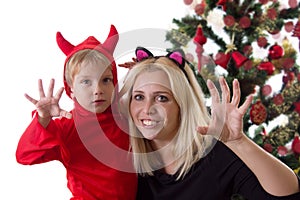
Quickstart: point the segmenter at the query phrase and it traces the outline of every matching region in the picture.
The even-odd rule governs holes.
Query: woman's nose
[[[145,114],[146,113],[148,115],[153,114],[155,111],[155,106],[153,102],[154,101],[148,100],[146,100],[144,106],[143,110]]]

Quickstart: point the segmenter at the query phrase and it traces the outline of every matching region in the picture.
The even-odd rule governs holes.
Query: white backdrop
[[[154,28],[169,30],[172,25],[172,18],[181,18],[189,11],[182,0],[138,0],[116,1],[87,0],[83,1],[71,0],[53,0],[49,1],[27,0],[0,1],[0,52],[1,68],[0,72],[1,102],[0,149],[0,199],[53,200],[65,200],[70,198],[70,193],[67,188],[65,169],[59,162],[52,162],[31,166],[24,166],[17,163],[15,159],[15,152],[18,140],[31,119],[31,112],[35,107],[25,99],[24,92],[38,98],[37,83],[38,78],[42,78],[47,88],[50,78],[56,78],[56,88],[63,86],[62,81],[63,64],[65,57],[56,44],[55,36],[57,31],[61,31],[65,38],[75,45],[92,35],[102,42],[106,39],[111,23],[115,25],[121,34],[135,29]],[[64,96],[60,104],[66,109],[70,109],[72,106],[68,97]]]

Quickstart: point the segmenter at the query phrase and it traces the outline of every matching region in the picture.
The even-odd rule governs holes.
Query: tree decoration
[[[296,134],[293,140],[292,145],[292,151],[297,154],[300,154],[300,139],[298,134]]]
[[[257,125],[259,125],[266,121],[267,116],[267,112],[266,108],[262,103],[261,101],[258,101],[252,105],[250,109],[250,118],[253,123]]]
[[[273,62],[267,61],[262,61],[257,67],[258,70],[264,71],[268,74],[266,75],[272,75],[274,73],[275,69],[275,66],[271,63]]]
[[[269,56],[268,54],[269,59],[278,59],[282,57],[284,53],[284,49],[279,45],[277,43],[273,45],[269,48]]]
[[[221,74],[225,77],[232,91],[232,79],[238,79],[241,87],[241,103],[250,94],[254,95],[253,102],[244,118],[244,132],[256,143],[276,157],[284,162],[300,176],[300,72],[300,68],[298,59],[300,48],[300,0],[193,0],[195,1],[184,0],[184,6],[189,5],[191,12],[181,19],[173,19],[173,23],[178,26],[167,32],[166,39],[172,43],[174,49],[183,48],[187,53],[196,54],[195,59],[189,63],[195,74],[206,96],[209,97],[209,93],[206,87],[204,79],[208,78],[214,80]],[[204,53],[213,59],[216,65],[208,64],[203,61]],[[292,40],[295,36],[299,42],[299,47],[295,49]],[[195,50],[189,47],[195,45]]]

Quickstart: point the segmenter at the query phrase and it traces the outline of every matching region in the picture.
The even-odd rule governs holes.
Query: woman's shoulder
[[[232,165],[233,163],[238,166],[244,165],[244,164],[240,158],[229,148],[222,142],[220,140],[214,139],[206,146],[208,146],[205,151],[204,156],[199,160],[200,164],[202,162],[206,163],[204,162],[210,163],[211,166],[215,166],[216,168],[220,167],[222,168],[227,165]]]

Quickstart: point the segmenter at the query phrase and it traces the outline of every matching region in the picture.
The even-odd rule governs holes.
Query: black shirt
[[[182,179],[176,181],[176,175],[170,175],[158,170],[154,172],[154,176],[139,176],[137,199],[146,200],[227,200],[266,200],[270,199],[291,200],[300,200],[300,193],[282,197],[276,197],[267,193],[262,187],[254,174],[243,162],[237,155],[221,142],[218,141],[210,152],[196,163],[194,165],[186,176]]]

